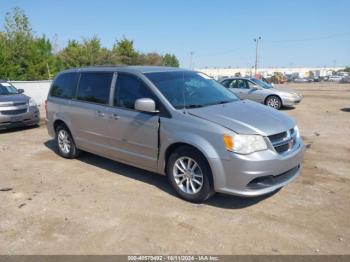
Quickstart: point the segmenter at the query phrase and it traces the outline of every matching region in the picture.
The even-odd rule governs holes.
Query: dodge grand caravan
[[[66,158],[75,158],[83,150],[167,176],[170,183],[179,196],[193,202],[202,202],[216,192],[245,196],[257,196],[272,192],[288,184],[299,175],[304,152],[304,147],[295,121],[278,111],[251,101],[241,100],[223,86],[202,73],[180,69],[162,67],[123,66],[119,67],[97,67],[72,69],[59,73],[54,80],[47,99],[47,126],[49,134],[55,138],[59,154]]]

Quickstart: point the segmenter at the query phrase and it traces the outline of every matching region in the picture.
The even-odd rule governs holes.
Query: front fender
[[[172,145],[177,144],[186,144],[190,146],[194,147],[198,150],[205,156],[208,161],[211,167],[211,159],[216,159],[220,158],[219,154],[212,144],[207,141],[204,137],[195,134],[191,134],[184,132],[176,132],[176,134],[173,133],[170,137],[167,135],[161,135],[161,142],[160,140],[161,147],[160,147],[158,167],[160,173],[164,173],[165,168],[166,164],[166,152]]]

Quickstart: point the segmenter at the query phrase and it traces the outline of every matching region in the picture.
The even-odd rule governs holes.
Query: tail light
[[[49,101],[45,100],[45,110],[47,114],[48,108],[48,102]]]

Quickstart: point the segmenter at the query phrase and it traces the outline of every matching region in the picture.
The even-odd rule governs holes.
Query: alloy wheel
[[[182,157],[177,159],[174,165],[173,170],[173,175],[176,183],[179,189],[184,192],[188,194],[194,194],[198,193],[201,189],[203,185],[203,175],[202,171],[200,167],[196,161],[189,157]]]
[[[276,109],[279,109],[280,107],[280,102],[278,98],[274,97],[270,98],[269,98],[267,102],[267,105]]]
[[[69,154],[71,149],[71,142],[70,137],[67,131],[63,129],[60,129],[58,133],[58,145],[61,151],[66,154]]]

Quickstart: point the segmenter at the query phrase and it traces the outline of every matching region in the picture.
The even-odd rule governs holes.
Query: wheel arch
[[[169,158],[174,151],[181,147],[189,147],[191,148],[200,154],[206,162],[207,163],[210,170],[210,182],[213,187],[214,187],[214,176],[212,167],[208,158],[202,151],[201,149],[200,149],[196,146],[192,144],[190,144],[186,142],[176,142],[170,145],[169,145],[165,151],[164,158],[164,172],[166,175],[166,172],[168,161]]]
[[[269,94],[269,96],[268,94],[264,100],[264,104],[266,105],[267,99],[271,97],[275,97],[279,98],[279,99],[281,102],[281,108],[283,105],[283,101],[281,97],[277,94]]]
[[[54,132],[56,133],[56,130],[58,126],[63,125],[65,127],[66,127],[72,138],[74,143],[75,143],[75,139],[73,135],[70,127],[69,126],[64,120],[60,119],[56,119],[53,123]]]
[[[69,129],[68,125],[62,120],[60,119],[56,119],[53,124],[54,130],[56,130],[59,125],[64,125],[65,127]]]

